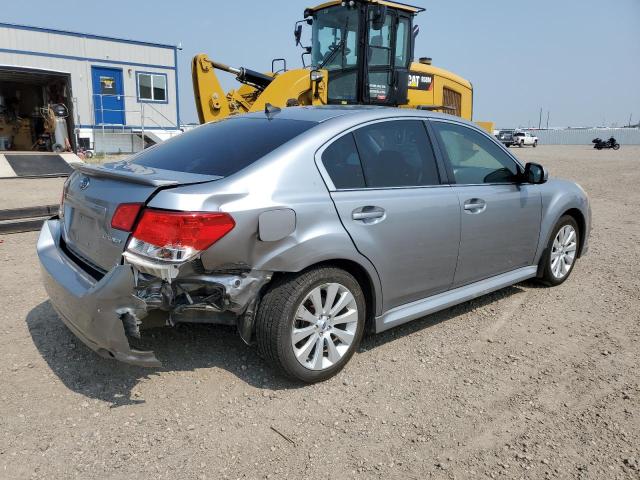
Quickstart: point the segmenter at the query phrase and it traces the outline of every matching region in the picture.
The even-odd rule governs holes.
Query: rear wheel
[[[541,260],[542,274],[541,281],[547,285],[552,286],[560,285],[568,278],[573,269],[577,256],[577,252],[580,239],[579,236],[579,229],[577,223],[573,217],[565,214],[557,223]]]
[[[361,289],[355,278],[347,272],[338,268],[323,267],[312,269],[302,273],[285,277],[272,286],[262,298],[256,318],[256,335],[259,352],[263,357],[290,377],[309,383],[325,380],[339,372],[349,360],[357,348],[363,335],[365,319],[365,300]]]

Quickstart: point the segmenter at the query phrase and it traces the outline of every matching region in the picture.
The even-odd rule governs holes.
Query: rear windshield
[[[147,150],[141,152],[132,158],[131,163],[155,168],[190,173],[227,177],[243,169],[295,137],[315,126],[316,122],[283,119],[251,118],[242,117],[223,120],[203,125]]]

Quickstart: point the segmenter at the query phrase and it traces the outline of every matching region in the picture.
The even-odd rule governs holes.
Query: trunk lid
[[[157,190],[172,187],[213,181],[222,177],[157,169],[124,162],[99,166],[91,166],[84,164],[74,167],[76,171],[69,178],[65,193],[63,209],[63,240],[70,251],[94,268],[106,272],[119,263],[130,233],[111,228],[111,220],[118,205],[125,203],[146,203]]]

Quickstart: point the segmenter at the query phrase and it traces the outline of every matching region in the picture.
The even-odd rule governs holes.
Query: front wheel
[[[264,358],[289,376],[307,383],[312,383],[325,380],[336,374],[344,367],[358,347],[364,331],[366,305],[363,292],[356,279],[346,271],[337,268],[319,267],[298,274],[285,276],[271,286],[261,300],[256,319],[256,336],[259,352]]]
[[[620,148],[620,144],[616,143],[617,144],[614,144],[612,148],[615,150],[619,150]]]
[[[554,229],[546,249],[543,253],[540,265],[542,270],[542,275],[540,280],[548,286],[556,286],[566,281],[572,271],[576,260],[579,243],[579,229],[577,223],[573,217],[566,215],[559,220]]]
[[[521,148],[523,147],[523,143],[522,141],[518,143],[518,147]]]
[[[534,141],[533,146],[533,148],[536,148],[537,146],[537,141]]]

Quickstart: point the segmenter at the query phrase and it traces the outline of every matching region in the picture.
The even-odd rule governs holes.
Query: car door
[[[478,129],[464,124],[449,121],[431,120],[431,124],[444,158],[449,176],[455,183],[454,189],[459,199],[461,211],[461,240],[458,260],[453,286],[457,287],[533,264],[539,238],[542,209],[541,193],[538,185],[530,185],[519,181],[522,167],[493,139]]]
[[[414,119],[394,119],[365,125],[349,131],[318,152],[318,164],[324,175],[339,216],[359,252],[373,263],[381,279],[383,294],[383,309],[387,310],[449,289],[453,281],[460,237],[460,208],[457,195],[452,187],[441,182],[440,172],[424,123]]]

